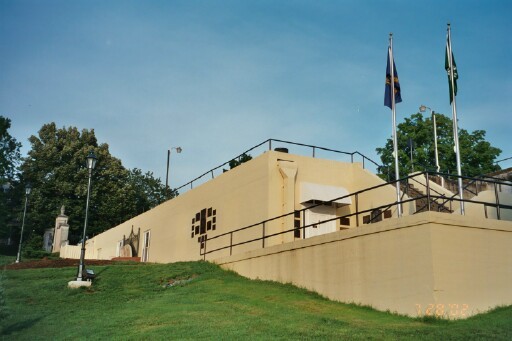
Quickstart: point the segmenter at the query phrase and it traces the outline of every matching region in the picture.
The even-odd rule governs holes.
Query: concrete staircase
[[[416,209],[415,213],[424,212],[429,210],[428,199],[422,191],[418,189],[412,184],[409,183],[407,186],[402,184],[402,192],[406,194],[411,198],[417,198],[415,201]],[[445,213],[451,213],[453,212],[450,208],[446,206],[449,203],[443,203],[447,200],[445,199],[430,198],[430,211],[433,211]]]

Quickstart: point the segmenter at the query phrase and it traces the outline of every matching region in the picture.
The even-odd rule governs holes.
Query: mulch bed
[[[16,263],[10,264],[5,266],[5,269],[11,270],[15,270],[35,268],[51,268],[74,267],[78,267],[79,263],[79,259],[42,259],[40,260],[33,260],[23,261],[23,259],[20,263]],[[86,258],[85,263],[86,266],[97,265],[107,265],[115,263],[115,261],[109,260],[87,260]]]

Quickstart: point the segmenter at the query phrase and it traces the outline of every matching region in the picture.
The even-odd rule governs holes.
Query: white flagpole
[[[449,66],[450,78],[451,86],[452,106],[452,110],[453,128],[455,148],[456,157],[456,161],[458,180],[458,188],[460,200],[460,207],[461,215],[465,215],[465,212],[463,198],[463,189],[461,169],[460,154],[457,116],[456,103],[455,86],[454,73],[451,42],[451,29],[450,24],[448,24],[447,31],[447,50]]]
[[[392,114],[392,126],[393,142],[395,165],[395,171],[397,202],[397,211],[398,217],[402,217],[401,197],[399,169],[398,156],[397,136],[396,125],[395,95],[395,89],[394,82],[395,74],[394,65],[393,50],[392,37],[392,33],[390,33],[389,42],[389,46],[388,50],[390,63],[391,89],[390,94],[391,94]]]

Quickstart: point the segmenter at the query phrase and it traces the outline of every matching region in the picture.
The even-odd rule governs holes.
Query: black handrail
[[[211,174],[212,179],[214,176],[214,171],[215,171],[229,164],[230,160],[238,159],[252,151],[268,143],[268,150],[272,150],[272,142],[275,142],[304,147],[313,148],[313,158],[315,155],[315,150],[320,150],[346,155],[350,155],[352,164],[354,161],[354,155],[360,155],[363,159],[362,164],[364,170],[365,166],[365,159],[378,167],[383,167],[377,163],[363,154],[357,151],[353,152],[348,152],[322,147],[306,144],[282,140],[276,139],[268,139],[259,144],[254,146],[235,157],[227,161],[222,164],[207,171],[190,181],[173,190],[177,191],[185,187],[193,188],[193,183],[207,175]]]
[[[205,242],[204,251],[200,250],[200,255],[206,258],[207,254],[224,250],[229,248],[231,255],[233,247],[242,245],[258,241],[262,241],[262,247],[265,248],[265,239],[295,231],[296,227],[275,233],[267,234],[264,227],[269,222],[293,215],[298,211],[303,214],[307,210],[327,203],[331,204],[336,201],[354,196],[356,208],[355,212],[341,216],[339,216],[308,225],[304,224],[300,229],[304,232],[307,227],[354,216],[356,216],[356,225],[359,226],[358,216],[369,212],[373,212],[380,210],[381,212],[375,216],[370,218],[369,223],[373,222],[375,218],[394,206],[415,201],[419,199],[426,198],[428,207],[431,201],[436,202],[436,200],[446,199],[445,195],[432,195],[430,186],[427,186],[429,192],[418,197],[403,200],[403,195],[400,202],[387,203],[381,206],[359,211],[358,206],[358,197],[363,193],[372,191],[385,186],[393,185],[397,182],[395,181],[363,189],[344,196],[339,197],[323,203],[319,203],[299,210],[295,210],[291,212],[267,219],[257,223],[246,226],[209,238],[208,241],[210,241],[230,235],[230,241],[229,245],[224,246],[207,251]],[[233,234],[258,226],[263,225],[263,236],[246,240],[233,244]],[[501,204],[498,199],[493,203],[481,201],[457,198],[454,196],[443,202],[451,201],[468,202],[482,205],[485,207],[495,207],[497,211],[497,218],[500,219],[500,209],[512,209],[512,205]],[[487,180],[482,180],[488,183],[494,184],[495,188],[498,185],[512,186],[512,184],[503,181]],[[424,175],[429,182],[428,176],[434,174],[427,172],[412,175],[396,181],[404,182],[413,177],[420,175]],[[434,173],[437,175],[442,175],[442,173]],[[461,177],[467,179],[473,179],[468,177]]]
[[[496,182],[501,185],[503,184],[508,185],[510,185],[505,183],[501,183],[502,179],[493,177],[491,176],[481,175],[475,178],[463,176],[459,177],[463,180],[465,179],[471,181],[466,182],[462,189],[463,193],[465,190],[475,195],[475,197],[479,193],[475,193],[467,188],[478,181],[489,183],[489,182],[492,183]],[[459,195],[460,197],[460,194],[457,186],[457,192],[455,193],[450,197],[446,198],[444,202],[440,203],[443,207],[448,201],[452,201],[455,197]],[[460,176],[451,175],[447,175],[453,177],[460,178],[458,177]],[[493,180],[486,180],[482,178],[488,178]],[[439,174],[443,174],[441,173],[436,173]]]

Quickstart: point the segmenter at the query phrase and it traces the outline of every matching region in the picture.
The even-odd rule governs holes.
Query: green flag
[[[447,42],[445,54],[445,70],[447,71],[448,77],[449,86],[450,98],[450,103],[454,102],[453,101],[453,96],[457,96],[457,84],[458,74],[456,64],[453,55],[453,51],[451,54],[451,60],[453,67],[453,79],[454,77],[453,83],[454,87],[452,90],[452,83],[450,71],[451,67],[450,64],[449,55],[449,51],[451,51],[451,42],[449,41],[449,37],[447,37]]]

